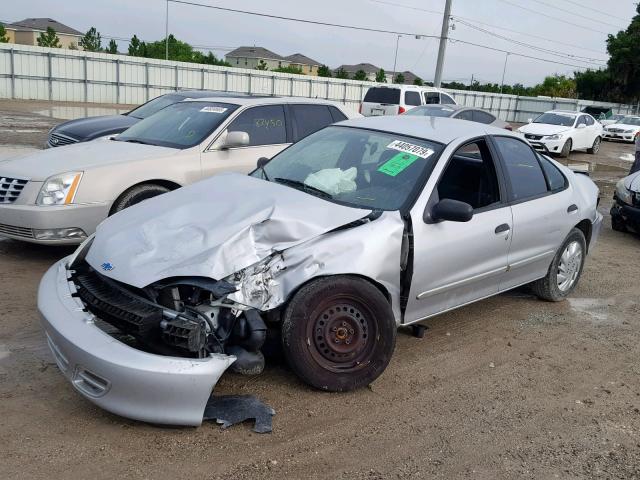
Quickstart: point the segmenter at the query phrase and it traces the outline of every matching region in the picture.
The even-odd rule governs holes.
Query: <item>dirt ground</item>
[[[36,290],[41,276],[51,264],[72,250],[0,241],[0,479],[117,478],[260,479],[265,478],[372,479],[472,478],[477,479],[640,478],[640,287],[638,283],[640,237],[611,231],[608,213],[613,186],[628,168],[632,146],[606,143],[599,155],[573,154],[571,162],[597,162],[592,173],[603,191],[600,211],[608,217],[598,245],[589,258],[580,285],[568,301],[554,304],[542,302],[521,290],[495,297],[429,320],[427,334],[422,340],[401,333],[391,364],[384,374],[367,389],[345,394],[322,393],[305,387],[283,363],[270,363],[262,376],[250,378],[226,373],[216,388],[218,394],[254,394],[276,409],[273,434],[254,434],[248,422],[225,430],[210,422],[198,428],[164,428],[127,420],[102,411],[76,393],[59,372],[46,347],[36,309]],[[8,145],[42,145],[46,131],[56,121],[34,114],[34,105],[0,101],[0,150]],[[27,125],[38,132],[17,132]]]

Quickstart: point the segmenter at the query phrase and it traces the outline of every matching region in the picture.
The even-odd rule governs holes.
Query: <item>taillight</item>
[[[359,113],[362,114],[362,109],[363,107],[362,102],[359,107]]]
[[[406,109],[404,107],[400,106],[398,112],[398,114],[402,114],[406,112]]]
[[[513,129],[512,125],[508,124],[504,127],[504,128],[509,131],[513,131]]]

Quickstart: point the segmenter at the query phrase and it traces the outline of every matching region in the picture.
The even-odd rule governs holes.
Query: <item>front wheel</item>
[[[396,334],[396,325],[390,305],[385,297],[375,286],[363,279],[349,276],[323,278],[311,281],[297,292],[285,310],[282,328],[282,342],[285,355],[292,370],[304,381],[315,388],[337,392],[353,390],[370,384],[385,370],[391,358],[395,346]]]
[[[560,153],[560,157],[565,158],[567,158],[570,154],[572,150],[572,140],[568,139],[563,146],[563,147]]]
[[[596,154],[599,152],[601,144],[601,137],[596,137],[592,146],[592,147],[587,149],[588,154]]]
[[[575,289],[580,278],[584,264],[586,252],[586,241],[583,232],[575,227],[569,234],[563,244],[557,252],[553,260],[546,276],[538,280],[532,284],[532,288],[535,294],[540,298],[544,300],[556,302],[563,300]]]
[[[153,197],[169,192],[169,188],[156,184],[141,184],[131,188],[122,194],[113,204],[110,214],[114,214],[131,206]]]

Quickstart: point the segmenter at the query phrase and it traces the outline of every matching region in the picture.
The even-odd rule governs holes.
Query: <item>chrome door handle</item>
[[[495,228],[495,234],[499,234],[502,233],[507,232],[510,230],[510,226],[509,225],[505,223],[506,224],[502,224]]]

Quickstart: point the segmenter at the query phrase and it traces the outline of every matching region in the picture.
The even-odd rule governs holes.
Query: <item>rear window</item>
[[[312,133],[321,129],[333,123],[333,119],[328,107],[324,105],[292,105],[290,106],[295,118],[295,125],[297,134],[296,141],[307,136]]]
[[[375,87],[371,87],[367,92],[364,98],[364,102],[371,103],[392,104],[399,105],[400,101],[400,89],[395,88]]]
[[[405,92],[405,104],[408,105],[413,106],[417,106],[421,105],[420,94],[417,92],[412,91],[409,91]]]

